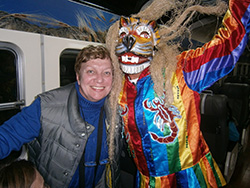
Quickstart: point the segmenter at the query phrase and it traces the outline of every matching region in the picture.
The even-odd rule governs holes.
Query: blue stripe
[[[154,132],[160,136],[164,136],[162,132],[159,129],[154,123],[154,117],[156,113],[146,109],[144,109],[143,102],[144,99],[148,99],[150,103],[155,97],[155,93],[153,88],[153,84],[154,85],[150,76],[140,79],[137,84],[137,91],[140,96],[135,100],[136,108],[135,112],[136,114],[136,119],[138,128],[141,135],[144,150],[144,154],[148,162],[149,172],[151,176],[164,176],[169,174],[169,168],[168,161],[167,148],[166,144],[161,144],[152,139],[149,133]]]
[[[241,21],[245,28],[247,35],[250,31],[250,16],[249,18],[250,10],[250,5],[249,5],[246,11],[241,19]]]
[[[150,136],[148,130],[148,126],[145,121],[145,119],[147,116],[148,115],[144,115],[143,105],[143,101],[145,93],[144,93],[148,88],[150,91],[150,87],[149,85],[153,84],[153,83],[149,76],[147,76],[137,81],[137,96],[135,100],[135,114],[136,122],[138,129],[139,132],[141,136],[141,141],[143,149],[144,155],[147,161],[147,165],[150,175],[154,175],[156,170],[155,167],[152,157],[152,152],[151,154],[152,149]],[[151,91],[147,93],[153,93]]]
[[[229,55],[214,59],[201,66],[200,69],[190,72],[189,73],[183,72],[185,80],[187,84],[191,89],[200,93],[202,91],[213,84],[215,82],[226,75],[231,71],[232,71],[240,56],[243,52],[247,43],[248,39],[247,35],[246,34],[238,46],[234,49],[230,55]]]
[[[187,175],[186,170],[181,171],[177,172],[176,171],[176,176],[177,188],[188,188],[188,179]]]
[[[188,187],[193,188],[200,188],[200,185],[198,180],[194,172],[193,168],[189,168],[187,169],[186,170],[186,171],[188,179]]]

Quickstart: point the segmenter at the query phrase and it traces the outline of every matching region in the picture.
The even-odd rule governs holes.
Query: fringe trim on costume
[[[213,159],[211,155],[211,153],[209,153],[201,159],[199,163],[198,163],[192,167],[172,174],[166,176],[156,177],[152,177],[145,176],[140,173],[139,174],[138,183],[136,187],[139,188],[149,188],[147,187],[156,188],[161,188],[182,187],[193,188],[193,187],[197,188],[206,186],[207,187],[211,187],[215,188],[220,187],[226,185],[226,182],[219,169],[219,168],[216,163]]]

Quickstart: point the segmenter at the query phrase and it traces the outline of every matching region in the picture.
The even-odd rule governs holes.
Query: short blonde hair
[[[111,60],[110,54],[106,47],[102,45],[92,46],[94,45],[90,45],[88,46],[83,48],[79,53],[76,58],[76,60],[75,64],[74,69],[78,75],[81,68],[81,64],[86,62],[92,59],[96,59],[98,58],[102,59],[106,59],[106,58]]]

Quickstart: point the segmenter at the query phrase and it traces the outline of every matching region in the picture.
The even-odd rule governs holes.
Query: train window
[[[80,51],[81,50],[71,49],[66,49],[61,53],[60,58],[60,86],[63,86],[76,81],[76,77],[74,69],[74,65],[75,63],[76,57]]]
[[[0,125],[5,121],[15,114],[20,111],[20,106],[15,105],[18,100],[19,95],[17,79],[16,63],[17,57],[14,51],[8,49],[4,49],[0,48],[0,100]]]

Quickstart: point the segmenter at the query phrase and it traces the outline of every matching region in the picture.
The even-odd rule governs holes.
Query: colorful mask
[[[120,21],[119,36],[118,44],[116,47],[116,54],[118,57],[121,64],[122,71],[128,74],[136,74],[141,72],[150,65],[151,60],[152,60],[155,47],[159,42],[160,38],[158,31],[158,27],[156,21],[149,21],[131,17],[131,18],[120,17]]]

